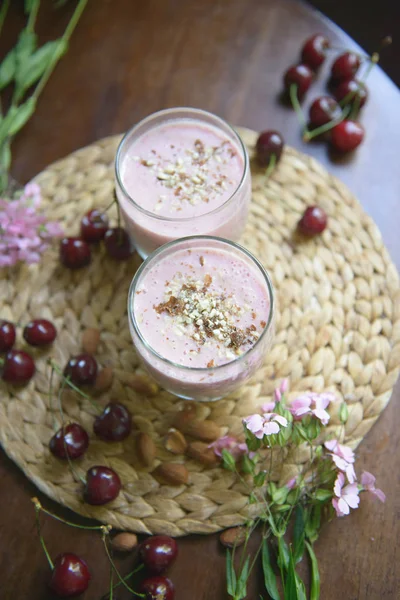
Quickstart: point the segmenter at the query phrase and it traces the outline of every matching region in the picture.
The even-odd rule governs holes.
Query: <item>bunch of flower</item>
[[[360,505],[360,493],[368,491],[384,502],[385,494],[375,487],[375,476],[363,471],[359,482],[354,468],[355,458],[353,450],[339,441],[344,435],[344,426],[348,418],[348,408],[344,402],[339,406],[333,392],[316,393],[312,392],[303,393],[289,403],[286,396],[289,383],[285,379],[274,392],[274,401],[261,406],[261,413],[251,415],[243,419],[245,439],[245,445],[230,437],[225,437],[212,444],[215,452],[221,459],[225,468],[236,473],[248,490],[250,504],[256,504],[257,518],[248,522],[245,549],[251,533],[258,524],[262,526],[262,543],[260,548],[266,589],[272,599],[277,600],[281,598],[275,573],[271,563],[268,539],[272,537],[285,600],[306,600],[305,586],[296,570],[296,565],[307,551],[310,557],[311,571],[310,599],[317,600],[320,595],[320,580],[317,560],[313,547],[324,519],[336,515],[341,518]],[[227,592],[235,600],[243,600],[246,596],[246,583],[257,558],[258,553],[251,564],[245,550],[237,573],[233,565],[233,552],[227,551]],[[309,450],[309,459],[293,478],[279,487],[272,481],[275,459],[289,454],[293,457],[300,446]],[[324,430],[331,418],[328,410],[330,406],[339,412],[341,424],[334,440]],[[288,544],[288,527],[294,520],[293,533]]]
[[[22,193],[18,198],[12,200],[0,198],[0,267],[12,266],[21,261],[29,263],[36,263],[40,261],[40,256],[49,245],[51,238],[61,236],[63,232],[59,224],[55,222],[47,222],[45,217],[37,211],[41,202],[41,194],[39,186],[34,183],[27,184]]]

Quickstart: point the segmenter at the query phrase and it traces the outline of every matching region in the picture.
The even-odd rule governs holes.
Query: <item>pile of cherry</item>
[[[363,140],[365,132],[363,127],[357,120],[359,111],[367,101],[368,93],[365,83],[355,78],[362,63],[362,57],[353,51],[346,51],[338,56],[334,61],[331,67],[331,77],[328,84],[333,96],[326,95],[316,98],[309,109],[309,121],[312,129],[320,128],[338,121],[330,130],[330,143],[336,151],[343,153],[352,151],[360,145]],[[318,70],[325,60],[331,45],[328,39],[319,33],[306,40],[301,51],[301,63],[289,67],[284,76],[284,84],[285,90],[289,95],[291,86],[295,85],[297,89],[297,99],[301,101],[310,87]],[[340,119],[347,108],[349,118]]]

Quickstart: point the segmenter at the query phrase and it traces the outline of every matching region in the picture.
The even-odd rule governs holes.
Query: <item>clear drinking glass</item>
[[[262,364],[266,354],[271,347],[274,329],[274,291],[269,275],[262,265],[249,251],[237,244],[221,238],[208,236],[193,236],[169,242],[150,255],[140,267],[133,278],[128,295],[128,313],[131,336],[138,355],[149,373],[162,387],[181,398],[205,401],[216,400],[227,395],[246,382]],[[247,264],[251,273],[262,284],[269,302],[269,312],[266,324],[258,339],[251,348],[230,362],[215,367],[195,368],[176,363],[173,356],[167,357],[161,355],[147,342],[142,333],[135,312],[135,294],[143,279],[161,259],[173,255],[176,251],[200,249],[204,252],[204,248],[227,251]]]
[[[191,235],[215,235],[237,241],[244,230],[251,197],[251,176],[247,151],[238,133],[222,119],[211,113],[198,109],[182,107],[163,110],[153,114],[141,121],[126,133],[118,148],[115,163],[116,191],[119,204],[131,241],[142,258],[146,258],[149,254],[162,245],[172,240]],[[228,139],[239,153],[243,163],[243,171],[235,191],[223,204],[213,210],[195,217],[171,218],[159,215],[143,207],[128,192],[124,184],[121,168],[135,140],[154,127],[165,124],[170,121],[179,122],[184,120],[196,122],[203,126],[208,126],[220,131],[223,138]]]

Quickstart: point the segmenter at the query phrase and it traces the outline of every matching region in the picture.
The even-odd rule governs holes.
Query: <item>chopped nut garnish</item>
[[[200,256],[199,261],[201,266],[204,266],[205,263],[204,258],[203,256]]]
[[[257,316],[255,312],[253,311],[251,314],[253,319],[256,319],[256,315]]]
[[[208,274],[206,274],[204,278],[204,284],[207,288],[208,287],[211,285],[212,281],[212,277]]]
[[[157,313],[161,313],[165,311],[172,315],[182,314],[184,304],[182,300],[171,295],[168,301],[160,304],[154,307]]]
[[[214,367],[215,365],[214,359],[210,360],[207,364],[207,367],[210,368]]]
[[[266,327],[266,323],[264,320],[260,322],[261,327],[264,328]]]

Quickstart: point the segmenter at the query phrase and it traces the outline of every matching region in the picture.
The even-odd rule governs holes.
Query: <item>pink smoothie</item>
[[[225,243],[215,248],[206,245],[192,248],[178,249],[155,262],[140,279],[131,300],[137,326],[143,339],[159,357],[155,356],[140,344],[133,333],[133,338],[138,351],[151,373],[164,387],[183,397],[202,399],[210,399],[224,395],[246,379],[262,361],[266,347],[264,343],[257,344],[259,339],[269,323],[271,302],[269,289],[261,271],[247,259],[243,259]]]
[[[117,154],[116,165],[117,180],[116,185],[117,196],[125,222],[133,244],[143,258],[165,243],[188,235],[214,235],[237,241],[245,226],[251,195],[251,182],[247,154],[236,133],[225,123],[214,115],[195,109],[170,109],[148,117],[129,132],[122,142]]]

